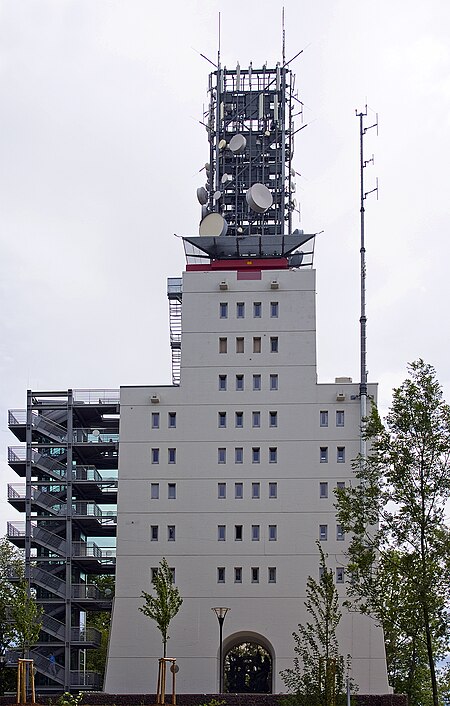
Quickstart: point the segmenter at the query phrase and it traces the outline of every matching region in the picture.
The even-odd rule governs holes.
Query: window
[[[159,483],[151,483],[151,499],[159,499]]]
[[[336,570],[336,583],[344,583],[345,574],[344,572],[344,568],[342,567],[337,567]]]
[[[237,318],[244,318],[245,312],[245,304],[242,302],[238,302],[236,305],[236,314]]]
[[[226,337],[223,337],[219,338],[219,353],[227,353],[227,339]]]
[[[345,533],[343,529],[342,525],[338,524],[336,526],[336,537],[337,541],[344,541],[345,539]]]
[[[336,411],[336,426],[339,427],[344,427],[345,422],[344,411],[338,411],[340,410]]]
[[[277,498],[277,482],[269,482],[269,498]]]
[[[225,567],[218,567],[217,570],[217,582],[220,583],[225,583]]]
[[[327,463],[328,461],[328,447],[320,447],[320,463]]]
[[[238,428],[243,428],[243,412],[239,411],[235,413],[235,427]]]
[[[328,527],[326,524],[323,524],[319,525],[319,540],[322,541],[326,541],[328,538]]]
[[[242,337],[236,337],[236,353],[244,353],[244,338]]]
[[[224,525],[218,525],[218,541],[225,541],[226,539],[226,526]]]
[[[242,583],[242,567],[235,567],[234,570],[234,582],[237,583]]]
[[[226,428],[226,412],[219,412],[218,415],[218,424],[219,428]]]
[[[336,485],[337,489],[342,490],[346,489],[345,488],[345,481],[337,481]]]
[[[168,499],[176,499],[176,483],[168,483]]]
[[[168,448],[168,463],[171,464],[175,464],[176,462],[176,448]]]
[[[325,572],[325,568],[322,566],[320,566],[319,569],[319,580],[323,579]]]
[[[278,318],[279,306],[278,302],[271,302],[270,307],[270,314],[271,318]]]
[[[276,583],[276,567],[268,567],[268,582],[271,583]]]
[[[274,428],[278,426],[277,421],[277,412],[275,411],[269,411],[269,426],[270,428]]]
[[[253,447],[252,450],[252,463],[260,463],[260,448],[258,447]]]
[[[239,391],[243,391],[244,389],[244,375],[240,374],[238,375],[236,375],[236,390]]]
[[[151,453],[152,464],[158,464],[159,462],[159,448],[152,448]]]
[[[221,464],[225,464],[226,462],[226,448],[225,448],[221,447],[223,448],[218,448],[218,463]]]
[[[227,389],[227,376],[225,375],[219,375],[219,391],[226,391]]]
[[[228,317],[228,304],[225,302],[221,302],[219,305],[219,314],[220,318],[224,319]]]
[[[153,582],[156,578],[158,573],[158,567],[152,567],[151,570],[151,579]]]
[[[242,464],[243,462],[243,448],[241,447],[236,447],[235,450],[235,463],[238,464]]]
[[[252,499],[259,499],[260,497],[260,483],[258,482],[253,482],[252,485]]]
[[[242,541],[243,537],[243,526],[241,525],[235,525],[235,541]]]
[[[259,374],[254,374],[253,377],[253,390],[260,391],[261,389],[261,375]]]
[[[159,429],[160,423],[160,416],[159,412],[152,412],[151,416],[152,424],[152,429]]]
[[[167,540],[170,541],[175,541],[175,526],[173,525],[169,525],[167,528]]]
[[[152,525],[154,526],[151,526],[151,541],[158,541],[158,534],[159,528],[160,527]]]
[[[277,539],[277,526],[275,525],[269,525],[269,541],[276,541]]]
[[[261,337],[253,337],[253,353],[261,353]]]
[[[176,412],[169,412],[168,415],[168,427],[171,428],[176,428]]]
[[[319,492],[320,498],[328,498],[328,482],[320,482],[319,485]]]
[[[259,541],[260,539],[260,526],[258,525],[252,525],[252,541]]]
[[[252,424],[253,428],[259,428],[260,426],[260,411],[253,411],[252,414]]]
[[[278,374],[270,374],[270,390],[278,390]]]
[[[275,447],[270,447],[269,450],[269,463],[277,463],[277,448]]]
[[[257,567],[252,567],[251,570],[251,582],[254,583],[259,583],[259,568]]]
[[[344,463],[345,461],[345,447],[337,447],[337,462],[340,463]]]
[[[223,482],[219,482],[218,485],[218,498],[221,499],[225,499],[226,497],[226,483]]]
[[[328,411],[323,410],[321,411],[320,412],[320,426],[323,427],[328,427]]]
[[[261,302],[254,302],[253,305],[253,314],[254,318],[261,318],[262,312],[262,307]]]
[[[243,497],[243,483],[241,482],[236,482],[235,485],[235,498],[238,499],[242,499]]]
[[[270,352],[278,352],[278,337],[270,337]]]

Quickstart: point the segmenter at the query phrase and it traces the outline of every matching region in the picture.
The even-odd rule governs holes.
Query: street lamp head
[[[215,607],[211,609],[215,612],[215,613],[219,621],[223,621],[230,608],[224,607]]]

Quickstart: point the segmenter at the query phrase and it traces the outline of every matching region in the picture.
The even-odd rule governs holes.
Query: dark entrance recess
[[[224,691],[230,693],[272,693],[272,659],[268,651],[261,645],[255,642],[243,642],[234,646],[225,654],[224,665]]]

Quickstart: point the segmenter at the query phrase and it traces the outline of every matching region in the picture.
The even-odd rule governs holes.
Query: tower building
[[[359,385],[344,377],[323,385],[317,383],[314,248],[314,235],[293,227],[296,218],[293,115],[298,104],[293,75],[286,63],[272,68],[217,68],[209,78],[209,105],[205,120],[209,141],[209,160],[205,167],[206,183],[196,191],[201,207],[199,235],[183,237],[187,266],[182,278],[169,278],[168,286],[173,372],[173,385],[122,387],[120,395],[120,433],[116,588],[105,687],[108,693],[146,693],[154,691],[162,648],[158,628],[137,610],[162,557],[166,557],[185,602],[170,626],[169,656],[177,658],[179,693],[217,693],[223,676],[225,690],[284,691],[279,672],[293,663],[292,631],[306,619],[304,604],[307,576],[318,577],[319,563],[316,541],[321,541],[341,595],[345,596],[345,549],[348,542],[335,518],[334,489],[352,481],[351,460],[358,455],[360,422]],[[361,693],[387,693],[388,689],[382,632],[367,617],[344,613],[339,634],[343,654],[352,654],[352,673]],[[223,659],[221,664],[217,622],[212,607],[230,608],[223,625]],[[252,675],[235,667],[244,649],[253,654]],[[368,394],[375,399],[377,385],[369,384]]]

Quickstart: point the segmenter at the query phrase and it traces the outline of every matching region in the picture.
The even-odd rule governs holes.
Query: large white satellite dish
[[[225,219],[218,213],[210,213],[201,221],[199,229],[199,236],[214,236],[218,237],[226,235],[228,225]]]
[[[246,193],[246,199],[248,204],[252,210],[258,213],[264,213],[270,208],[273,202],[273,198],[269,189],[264,184],[256,183],[250,187]]]

